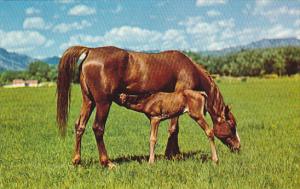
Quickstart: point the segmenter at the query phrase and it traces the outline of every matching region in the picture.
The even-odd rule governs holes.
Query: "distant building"
[[[38,87],[38,80],[26,80],[25,83],[26,86],[33,87]]]
[[[11,87],[26,87],[24,86],[33,87],[38,87],[38,80],[26,80],[26,81],[22,79],[16,79],[14,80],[13,81]]]
[[[14,79],[12,83],[12,86],[17,87],[25,87],[26,85],[25,81],[22,79]]]

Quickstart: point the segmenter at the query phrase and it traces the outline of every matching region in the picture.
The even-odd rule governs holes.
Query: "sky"
[[[6,1],[0,0],[0,47],[12,52],[24,54],[37,58],[43,58],[53,56],[60,56],[69,47],[73,45],[82,45],[92,47],[111,45],[138,51],[157,50],[169,50],[173,49],[198,51],[217,50],[234,46],[243,45],[266,38],[280,38],[295,37],[300,39],[300,0],[200,0],[143,0],[139,1],[131,0],[124,0],[120,1],[114,0],[88,1],[65,0],[43,1]]]

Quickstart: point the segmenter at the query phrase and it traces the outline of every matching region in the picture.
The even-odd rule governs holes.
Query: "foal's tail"
[[[61,136],[65,136],[67,124],[69,108],[70,108],[71,88],[71,84],[76,68],[76,66],[77,62],[82,54],[84,53],[88,54],[89,48],[81,46],[74,46],[69,48],[68,48],[64,53],[60,60],[58,67],[57,89],[57,112],[56,119]]]

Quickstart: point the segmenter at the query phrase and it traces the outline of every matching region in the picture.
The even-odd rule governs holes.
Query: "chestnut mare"
[[[121,93],[130,94],[143,94],[159,92],[169,92],[180,91],[186,89],[190,89],[198,91],[204,91],[207,95],[207,109],[213,122],[213,127],[214,135],[232,150],[240,150],[240,141],[236,129],[236,122],[233,115],[225,104],[219,89],[206,70],[192,61],[182,53],[178,51],[169,51],[153,54],[135,52],[124,50],[113,46],[95,48],[91,48],[80,46],[73,46],[66,50],[61,59],[58,67],[57,90],[57,121],[61,133],[64,134],[66,130],[71,92],[71,84],[78,60],[82,58],[79,68],[80,76],[80,82],[82,94],[82,104],[80,115],[75,124],[76,137],[75,144],[75,152],[73,160],[73,164],[80,164],[81,144],[81,139],[85,129],[88,120],[94,108],[96,107],[96,115],[93,127],[99,153],[100,164],[109,166],[113,165],[109,160],[103,138],[106,121],[112,101]],[[168,158],[179,153],[178,140],[178,135],[179,129],[177,117],[171,119],[169,130],[169,136],[165,154]]]

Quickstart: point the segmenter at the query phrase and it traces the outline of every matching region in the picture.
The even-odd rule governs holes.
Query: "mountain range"
[[[299,46],[300,48],[300,40],[296,38],[285,38],[281,39],[264,39],[254,42],[250,43],[246,45],[231,47],[220,50],[212,51],[208,51],[198,52],[202,55],[210,55],[221,56],[230,53],[238,52],[242,50],[258,49],[267,48],[281,47],[290,46]]]
[[[55,65],[59,63],[60,58],[57,56],[50,57],[42,59],[34,58],[27,55],[17,53],[13,52],[9,52],[5,49],[4,48],[0,48],[0,71],[7,70],[23,70],[27,68],[30,63],[35,61],[39,61],[39,60],[47,63],[51,65]]]
[[[51,65],[54,65],[58,64],[60,58],[57,56],[50,57],[42,59],[34,58],[27,55],[20,54],[13,52],[9,52],[5,49],[4,48],[0,48],[0,71],[7,70],[22,70],[26,69],[31,62],[35,61],[40,60],[47,63]],[[263,39],[246,45],[227,48],[221,50],[215,51],[208,51],[198,52],[202,55],[220,56],[223,55],[230,53],[238,52],[242,50],[254,49],[261,48],[282,47],[287,46],[299,46],[300,48],[300,40],[296,38],[285,38],[281,39]],[[152,51],[146,51],[149,52],[159,52],[158,50],[154,50]]]

